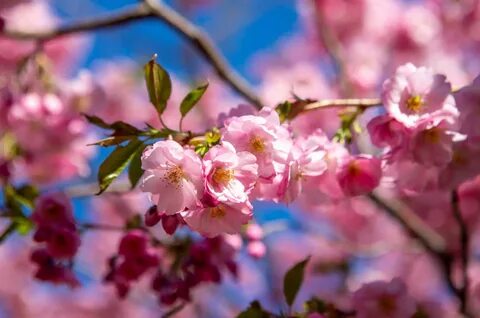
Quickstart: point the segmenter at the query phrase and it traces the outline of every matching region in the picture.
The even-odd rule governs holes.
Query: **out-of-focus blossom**
[[[378,281],[366,284],[356,291],[353,297],[353,306],[356,312],[357,317],[362,318],[378,317],[401,318],[411,317],[416,312],[416,306],[414,300],[408,295],[406,285],[399,279],[394,279],[390,282]]]
[[[351,196],[359,195],[369,193],[377,187],[380,181],[382,174],[381,161],[374,157],[362,155],[363,156],[357,156],[346,160],[339,168],[337,175],[338,181],[344,193]]]

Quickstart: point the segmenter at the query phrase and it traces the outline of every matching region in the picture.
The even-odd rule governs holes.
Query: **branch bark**
[[[147,18],[156,18],[169,26],[192,45],[214,69],[220,78],[226,83],[235,91],[259,109],[264,106],[248,82],[234,70],[207,34],[202,30],[161,1],[153,0],[145,0],[138,5],[127,8],[112,14],[108,16],[96,18],[63,26],[49,30],[36,32],[25,32],[5,29],[2,33],[5,36],[20,40],[28,40],[47,41],[61,36],[113,27]]]
[[[459,227],[460,231],[460,246],[462,273],[462,279],[461,286],[457,289],[459,290],[458,294],[460,302],[460,308],[462,313],[468,313],[468,293],[469,281],[468,276],[469,258],[470,254],[469,249],[469,237],[468,228],[462,216],[459,205],[459,201],[458,192],[454,190],[451,195],[451,199],[453,215]]]
[[[467,300],[465,285],[468,284],[464,275],[465,286],[457,287],[452,279],[453,259],[453,255],[448,252],[446,244],[443,238],[426,224],[412,211],[400,201],[392,200],[386,200],[374,193],[372,193],[367,196],[400,224],[408,233],[418,240],[430,255],[436,260],[440,267],[443,276],[449,288],[454,294],[460,302],[460,312],[466,317],[473,317],[468,311],[466,304]],[[456,217],[462,228],[462,250],[465,250],[465,242],[468,242],[468,238],[465,224],[461,218]],[[458,196],[456,199],[452,194],[452,203],[458,201]],[[458,206],[456,202],[453,209],[458,211]],[[468,265],[468,257],[463,263]],[[466,268],[464,268],[463,274],[466,275]],[[455,215],[460,215],[458,213],[454,211]]]

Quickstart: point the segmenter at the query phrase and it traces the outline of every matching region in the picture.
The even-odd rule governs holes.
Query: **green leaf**
[[[141,166],[141,157],[146,145],[142,145],[136,152],[131,162],[129,167],[128,174],[129,180],[132,188],[134,188],[137,184],[144,172]]]
[[[17,232],[21,235],[26,235],[34,228],[34,224],[33,223],[29,218],[23,217],[15,217],[11,219],[14,221],[16,227],[15,228]]]
[[[115,179],[120,175],[127,166],[134,156],[136,152],[143,144],[142,142],[137,139],[134,139],[125,146],[118,146],[103,162],[100,166],[98,173],[98,179],[100,190],[96,195],[103,193],[113,181]]]
[[[96,116],[85,114],[83,114],[84,116],[87,120],[90,123],[101,128],[108,129],[112,128],[111,127],[111,125],[107,123],[100,118]]]
[[[266,312],[263,309],[258,301],[253,301],[247,309],[239,314],[236,318],[267,318],[271,316]]]
[[[125,228],[128,230],[140,228],[142,225],[142,216],[139,214],[137,214],[128,219],[125,225]]]
[[[164,112],[167,102],[171,95],[172,85],[170,77],[167,71],[165,70],[156,62],[154,56],[144,67],[145,79],[150,101],[155,107],[157,111],[160,115]]]
[[[286,274],[284,278],[283,290],[286,301],[289,306],[292,306],[295,300],[297,294],[303,282],[305,268],[311,256],[293,266]]]
[[[327,306],[326,303],[318,298],[314,297],[313,296],[310,300],[306,301],[304,305],[306,312],[311,313],[323,313],[327,310]]]
[[[204,94],[207,89],[209,84],[207,83],[205,84],[200,86],[194,89],[187,94],[182,101],[180,107],[180,112],[183,118],[184,117],[185,117],[190,110],[195,106]]]
[[[88,146],[97,145],[104,147],[107,147],[120,144],[131,138],[124,136],[111,136],[113,137],[108,137],[88,145]]]
[[[34,208],[34,203],[39,194],[39,192],[37,188],[31,185],[26,184],[22,186],[15,189],[16,191],[16,198],[18,202],[30,208]]]

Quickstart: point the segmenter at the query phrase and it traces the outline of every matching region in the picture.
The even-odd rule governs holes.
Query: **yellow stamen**
[[[439,142],[441,138],[441,133],[440,129],[436,128],[430,128],[432,129],[425,130],[423,133],[424,137],[426,142],[433,144],[435,144]]]
[[[408,99],[406,102],[406,106],[408,110],[414,113],[418,113],[422,110],[421,109],[424,104],[423,98],[421,96],[417,95],[416,95],[408,98]]]
[[[361,170],[359,166],[356,161],[353,161],[349,163],[348,169],[348,173],[353,176],[357,176],[360,172]]]
[[[387,295],[383,295],[383,296],[379,298],[378,302],[379,306],[382,310],[383,313],[388,314],[393,313],[396,309],[396,302],[394,297]]]
[[[220,206],[216,206],[218,207],[214,207],[210,208],[210,217],[213,218],[222,218],[224,217],[226,213],[224,209]]]
[[[229,169],[217,168],[214,173],[213,176],[213,180],[218,184],[228,184],[234,177],[234,171],[231,169]]]
[[[173,167],[169,169],[165,175],[164,180],[174,186],[179,187],[181,186],[182,179],[184,178],[184,173],[181,167],[177,166],[173,166]]]
[[[257,136],[253,136],[250,140],[250,148],[252,152],[257,153],[262,153],[265,149],[265,145],[263,139]]]

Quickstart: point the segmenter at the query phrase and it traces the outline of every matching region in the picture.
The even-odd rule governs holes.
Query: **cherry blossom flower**
[[[328,168],[327,159],[327,153],[324,148],[328,140],[321,130],[307,138],[297,138],[294,145],[291,150],[289,159],[279,191],[279,195],[285,202],[289,203],[295,200],[297,196],[301,193],[304,185],[311,186],[315,183],[320,183],[319,178],[315,178],[324,174]]]
[[[252,216],[252,207],[248,201],[243,203],[219,203],[214,206],[207,206],[199,209],[186,211],[181,214],[188,226],[204,235],[208,237],[213,237],[223,233],[234,234],[239,233],[243,225],[247,224],[250,220]]]
[[[377,158],[365,155],[359,155],[345,161],[339,168],[337,175],[338,181],[344,193],[351,196],[359,195],[369,193],[377,187],[380,181],[382,174],[381,161]]]
[[[202,164],[200,159],[194,151],[189,149],[183,149],[181,145],[174,141],[170,140],[160,141],[151,146],[147,147],[142,156],[142,167],[145,171],[141,184],[142,191],[152,193],[152,199],[157,206],[158,210],[167,214],[174,214],[182,211],[186,209],[194,209],[198,206],[199,200],[203,192],[202,181]]]
[[[400,279],[396,278],[389,282],[381,281],[372,282],[364,285],[353,294],[353,306],[358,318],[382,317],[389,318],[404,318],[411,317],[416,311],[416,306],[414,300],[409,296],[405,285]]]
[[[217,200],[225,202],[228,201],[238,203],[244,202],[248,200],[248,195],[253,188],[258,177],[257,172],[258,167],[256,163],[256,157],[252,154],[248,152],[237,152],[231,143],[223,142],[222,145],[217,145],[210,149],[203,159],[204,170],[206,186],[206,191]]]
[[[222,131],[222,140],[231,143],[237,151],[247,151],[251,153],[256,157],[258,166],[258,173],[260,177],[267,180],[271,180],[282,169],[289,151],[291,144],[290,134],[286,128],[280,125],[280,121],[278,115],[274,110],[268,109],[263,109],[257,116],[249,115],[238,117],[233,117],[225,122],[225,126]]]
[[[446,81],[446,77],[442,75],[435,75],[431,70],[424,67],[417,68],[412,64],[406,64],[398,68],[394,76],[384,83],[383,99],[384,105],[389,115],[404,125],[409,128],[414,128],[426,121],[436,126],[440,120],[447,120],[451,125],[455,124],[458,117],[458,111],[455,105],[455,101],[451,93],[451,85]]]

